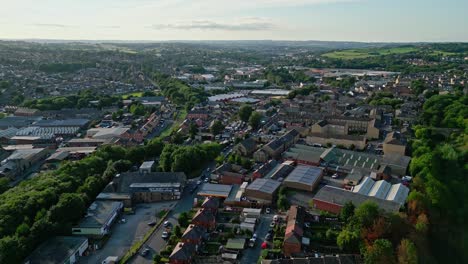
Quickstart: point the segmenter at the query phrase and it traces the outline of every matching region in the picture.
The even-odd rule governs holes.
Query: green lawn
[[[127,99],[131,97],[141,97],[143,96],[143,92],[135,92],[131,93],[122,95],[122,99],[126,100]]]
[[[456,53],[436,50],[431,50],[425,49],[421,47],[411,47],[405,46],[407,47],[382,48],[376,48],[356,49],[342,50],[330,52],[321,55],[328,58],[349,60],[354,59],[361,59],[375,56],[379,56],[397,54],[404,54],[408,53],[421,51],[422,52],[427,52],[428,55],[435,56],[441,55],[445,56],[456,55]]]
[[[401,54],[419,51],[420,49],[416,47],[396,47],[394,48],[368,49],[355,49],[336,51],[323,54],[322,56],[330,58],[343,59],[356,59],[365,58],[373,56],[389,55],[394,54]]]

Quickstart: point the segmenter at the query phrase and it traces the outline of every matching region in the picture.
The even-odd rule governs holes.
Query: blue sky
[[[262,39],[285,40],[330,40],[363,41],[405,42],[424,41],[468,41],[468,1],[463,0],[231,0],[0,0],[0,38],[24,39],[29,38],[64,39],[117,40],[231,40]]]

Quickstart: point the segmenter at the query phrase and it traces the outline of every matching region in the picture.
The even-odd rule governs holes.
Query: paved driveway
[[[124,255],[134,242],[141,240],[145,234],[149,231],[150,227],[147,223],[156,219],[155,214],[164,209],[168,209],[175,204],[175,201],[165,202],[136,205],[135,214],[131,215],[123,215],[120,219],[125,218],[126,223],[115,223],[112,229],[112,233],[103,248],[100,249],[93,252],[88,256],[80,258],[80,263],[86,263],[93,264],[100,263],[108,256],[118,256],[122,257]]]

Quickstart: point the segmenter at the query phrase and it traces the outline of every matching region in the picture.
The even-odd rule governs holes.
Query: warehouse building
[[[87,215],[82,219],[78,225],[72,228],[72,235],[81,235],[93,237],[101,237],[109,233],[111,227],[115,220],[121,212],[123,208],[123,203],[115,201],[95,201],[88,209]]]
[[[389,212],[398,212],[401,204],[395,201],[381,199],[374,197],[361,194],[357,192],[350,191],[332,186],[327,185],[320,189],[313,199],[314,208],[336,214],[340,213],[342,207],[348,202],[352,202],[356,207],[365,202],[366,201],[370,201],[374,202],[383,210]]]
[[[186,175],[182,172],[154,172],[142,174],[138,172],[129,172],[116,175],[111,183],[108,184],[102,193],[108,193],[129,194],[132,198],[132,203],[146,203],[169,200],[175,200],[180,199],[180,197],[186,182]]]
[[[58,236],[47,240],[34,250],[24,263],[27,264],[68,264],[77,263],[79,258],[84,254],[88,247],[88,239],[85,237],[80,237],[76,236],[72,237]]]
[[[222,198],[226,199],[229,195],[231,193],[232,187],[231,185],[217,184],[205,183],[201,188],[201,189],[198,193],[199,196],[212,197]]]
[[[302,165],[298,165],[289,175],[283,182],[283,185],[290,188],[307,191],[312,192],[320,182],[323,176],[323,168]]]
[[[269,179],[261,178],[256,180],[246,187],[244,194],[248,199],[256,201],[261,204],[267,205],[273,203],[275,199],[276,195],[281,183],[275,180]]]
[[[363,181],[357,186],[353,187],[352,191],[359,194],[386,200],[392,201],[402,205],[404,204],[409,193],[409,188],[400,183],[401,184],[395,184],[393,185],[388,182],[384,180],[374,181],[369,177],[365,177]]]

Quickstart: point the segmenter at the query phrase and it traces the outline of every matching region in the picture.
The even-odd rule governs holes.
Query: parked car
[[[275,227],[276,224],[273,220],[270,224],[270,228],[271,228]]]
[[[168,231],[164,231],[161,236],[163,239],[168,239],[169,237],[169,232]]]
[[[165,221],[163,224],[163,226],[167,228],[167,227],[171,226],[171,223],[169,221]]]
[[[248,247],[249,246],[250,247],[254,247],[256,242],[256,238],[251,238],[249,241]]]
[[[273,221],[277,222],[278,220],[279,222],[279,216],[278,215],[274,215],[273,217]]]
[[[148,222],[148,225],[151,226],[155,226],[157,222],[153,220],[153,221]]]
[[[336,173],[331,176],[333,179],[336,179],[340,176]]]
[[[266,242],[267,241],[271,241],[273,237],[272,234],[268,233],[267,234],[265,237]]]
[[[146,248],[144,249],[140,252],[141,257],[142,256],[146,256],[149,252],[150,250],[148,248]]]
[[[270,208],[266,208],[265,212],[266,214],[270,214],[271,213],[271,209]]]

